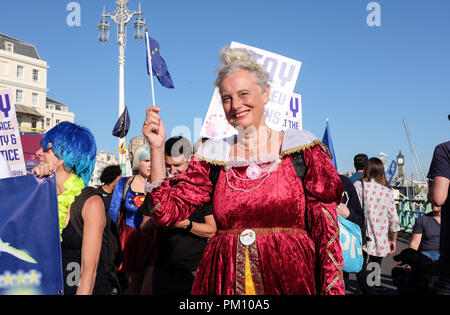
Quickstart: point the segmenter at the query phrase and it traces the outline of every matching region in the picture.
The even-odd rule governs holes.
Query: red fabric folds
[[[342,271],[343,263],[343,257],[342,250],[339,239],[339,231],[336,210],[336,206],[340,203],[343,190],[343,185],[331,160],[325,151],[318,145],[304,152],[304,156],[305,162],[308,167],[308,171],[304,179],[305,192],[308,216],[308,220],[311,236],[318,250],[317,255],[319,261],[320,271],[320,294],[341,295],[345,294]]]
[[[156,224],[167,227],[171,226],[189,217],[198,205],[199,206],[209,201],[212,188],[212,185],[209,179],[209,165],[205,162],[199,161],[193,158],[187,171],[173,178],[167,180],[150,194],[150,209],[157,209],[153,215]]]

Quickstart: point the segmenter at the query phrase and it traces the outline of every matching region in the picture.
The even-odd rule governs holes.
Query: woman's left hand
[[[396,240],[389,240],[390,250],[389,254],[394,254],[396,251]]]
[[[350,211],[348,207],[344,204],[342,203],[336,207],[337,215],[338,215],[345,219],[349,217],[350,215]]]
[[[56,162],[46,162],[42,163],[34,168],[31,172],[36,175],[39,179],[50,176],[54,172],[61,166],[64,164],[64,160],[59,160],[55,163]]]
[[[190,222],[187,218],[186,220],[181,221],[173,226],[173,227],[177,228],[186,229],[188,226]]]

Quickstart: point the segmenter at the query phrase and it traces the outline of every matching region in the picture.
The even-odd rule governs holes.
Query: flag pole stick
[[[148,30],[146,30],[146,43],[147,51],[149,66],[150,75],[152,92],[152,96],[153,106],[156,106],[155,98],[154,85],[153,75],[152,62],[152,56],[151,52],[150,43],[149,39]]]

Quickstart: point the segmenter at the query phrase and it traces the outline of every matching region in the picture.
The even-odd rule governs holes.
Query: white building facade
[[[47,85],[47,74],[49,67],[46,61],[41,59],[36,49],[33,45],[2,34],[0,34],[0,89],[9,88],[13,94],[19,126],[22,133],[43,133],[53,127],[58,123],[64,121],[74,122],[75,118],[74,114],[70,112],[67,106],[51,99],[47,97],[48,90]]]

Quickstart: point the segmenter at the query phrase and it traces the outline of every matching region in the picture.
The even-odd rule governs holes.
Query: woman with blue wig
[[[40,165],[33,169],[33,173],[39,178],[50,176],[55,173],[56,177],[60,230],[62,241],[61,245],[64,280],[64,294],[68,295],[75,294],[110,294],[111,290],[103,265],[99,262],[106,219],[103,201],[96,189],[88,186],[95,165],[96,153],[96,145],[94,137],[88,129],[69,122],[62,122],[47,132],[41,140],[41,148],[35,153],[40,161]],[[77,276],[76,273],[78,269],[80,272]]]

